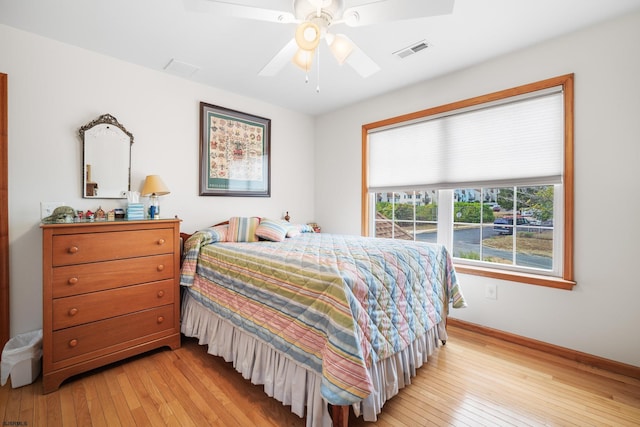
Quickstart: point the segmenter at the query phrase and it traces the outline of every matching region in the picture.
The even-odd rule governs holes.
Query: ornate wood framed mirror
[[[126,198],[130,187],[131,149],[134,139],[132,134],[110,114],[104,114],[80,128],[79,133],[83,143],[83,161],[82,165],[83,179],[82,194],[84,198]]]

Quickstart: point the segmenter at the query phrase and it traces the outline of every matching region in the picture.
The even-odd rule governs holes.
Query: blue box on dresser
[[[136,220],[145,219],[144,204],[142,203],[130,203],[127,207],[127,219],[134,220]]]

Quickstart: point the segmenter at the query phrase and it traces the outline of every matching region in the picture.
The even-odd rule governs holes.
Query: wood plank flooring
[[[421,370],[410,386],[386,404],[377,422],[368,423],[351,415],[350,426],[418,426],[640,426],[640,380],[596,369],[565,359],[450,326],[447,345],[439,349]],[[58,391],[43,396],[41,377],[30,385],[12,390],[9,383],[0,389],[0,418],[5,426],[248,426],[305,426],[304,420],[289,412],[289,408],[266,396],[260,386],[254,386],[220,358],[208,355],[204,346],[189,338],[183,338],[182,348],[175,351],[162,349],[66,380]]]

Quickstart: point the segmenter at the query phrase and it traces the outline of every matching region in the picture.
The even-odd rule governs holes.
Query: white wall
[[[9,75],[9,207],[11,336],[42,327],[42,258],[39,202],[44,201],[63,201],[76,209],[95,210],[101,205],[104,210],[125,205],[119,200],[93,200],[81,198],[82,154],[78,128],[102,114],[111,113],[135,136],[132,152],[132,189],[140,191],[145,175],[155,173],[161,176],[172,192],[160,198],[163,217],[177,215],[183,220],[181,230],[191,232],[234,216],[261,216],[279,218],[288,210],[294,223],[314,221],[314,170],[307,160],[313,156],[314,118],[252,99],[186,81],[162,72],[157,72],[0,25],[0,71]],[[271,198],[199,197],[199,105],[201,101],[271,119]]]
[[[571,292],[460,274],[468,308],[451,312],[452,317],[640,367],[640,311],[637,307],[640,296],[640,280],[634,268],[640,242],[640,230],[635,213],[640,210],[640,199],[638,195],[640,155],[640,62],[637,43],[640,38],[640,14],[636,13],[619,19],[493,60],[474,67],[373,99],[318,118],[316,128],[316,217],[325,232],[360,234],[361,162],[361,125],[379,120],[569,73],[575,73],[575,278],[578,284]],[[498,300],[484,299],[484,286],[492,280],[498,285]]]

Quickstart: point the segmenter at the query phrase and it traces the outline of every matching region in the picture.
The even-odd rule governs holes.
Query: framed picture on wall
[[[200,107],[200,196],[227,196],[270,197],[270,130],[271,120],[241,112],[201,102]]]

